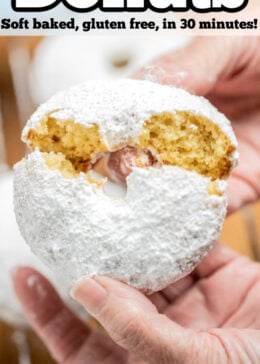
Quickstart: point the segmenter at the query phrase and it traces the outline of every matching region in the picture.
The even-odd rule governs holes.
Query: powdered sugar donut
[[[23,132],[23,139],[34,151],[15,166],[15,206],[16,216],[22,235],[38,256],[54,269],[59,269],[73,281],[82,275],[108,274],[145,291],[156,291],[179,279],[192,270],[209,250],[213,241],[218,237],[226,212],[226,180],[238,160],[236,140],[228,120],[203,98],[191,95],[183,90],[144,81],[121,80],[112,82],[92,82],[74,87],[58,94],[40,107],[28,122]]]
[[[95,80],[111,80],[131,76],[132,73],[148,62],[161,55],[187,43],[188,37],[164,36],[153,37],[145,36],[139,34],[138,37],[128,36],[109,36],[73,37],[46,37],[38,46],[29,69],[29,83],[32,97],[36,104],[44,102],[57,92],[81,82]]]

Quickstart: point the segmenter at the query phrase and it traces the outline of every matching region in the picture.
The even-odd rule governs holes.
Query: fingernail
[[[107,291],[95,278],[85,277],[77,282],[70,292],[70,295],[77,301],[93,316],[97,315],[106,302],[108,295]]]

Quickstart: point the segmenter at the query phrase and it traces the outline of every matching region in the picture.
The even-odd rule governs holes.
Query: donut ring
[[[16,218],[22,234],[35,253],[53,269],[59,269],[72,281],[85,274],[90,275],[104,274],[122,280],[146,292],[157,291],[189,273],[209,250],[213,242],[219,235],[226,212],[227,199],[225,193],[228,176],[238,160],[237,143],[229,121],[203,98],[191,95],[183,90],[144,81],[122,80],[111,82],[92,82],[74,87],[56,95],[38,109],[28,122],[23,132],[23,139],[34,151],[15,166],[15,178],[14,189]],[[120,193],[109,193],[105,190],[114,185],[120,188]],[[122,161],[121,155],[129,154],[130,147],[130,156],[127,163]],[[100,163],[102,168],[95,168]]]

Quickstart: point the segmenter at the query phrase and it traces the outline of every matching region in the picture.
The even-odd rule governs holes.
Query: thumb
[[[84,278],[78,282],[72,291],[72,296],[80,303],[84,306],[87,311],[97,319],[116,343],[125,349],[130,353],[150,363],[170,363],[174,362],[183,363],[190,362],[191,358],[191,349],[195,344],[195,333],[191,330],[183,328],[173,322],[165,316],[158,313],[154,305],[141,293],[135,289],[125,284],[107,277],[101,276],[93,278]]]
[[[251,49],[248,45],[246,37],[201,37],[190,43],[185,47],[164,55],[160,57],[152,63],[151,67],[145,67],[139,71],[133,76],[136,78],[149,78],[151,72],[158,75],[158,82],[184,88],[193,93],[200,95],[205,95],[212,91],[218,81],[222,81],[233,75],[247,63]]]

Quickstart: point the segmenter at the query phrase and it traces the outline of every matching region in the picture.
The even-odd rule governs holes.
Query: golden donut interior
[[[142,132],[139,138],[140,145],[144,148],[153,148],[159,155],[162,164],[175,165],[190,171],[194,171],[200,174],[213,179],[223,179],[228,177],[232,166],[231,154],[235,149],[228,138],[217,125],[203,117],[187,112],[176,112],[176,114],[168,113],[164,113],[160,115],[155,115],[150,119],[145,122]]]
[[[187,112],[180,111],[175,114],[167,112],[152,117],[144,123],[137,142],[134,143],[130,141],[125,145],[121,145],[118,149],[128,146],[138,147],[151,152],[160,165],[171,165],[178,166],[186,170],[193,171],[210,178],[213,182],[217,179],[225,179],[229,174],[232,166],[231,155],[235,148],[227,137],[219,127],[206,118]],[[47,165],[52,169],[59,169],[65,178],[76,178],[80,172],[88,172],[92,161],[99,153],[110,152],[101,137],[98,125],[94,123],[90,128],[71,121],[60,121],[47,116],[36,129],[30,129],[27,138],[32,148],[38,147],[44,155]],[[209,189],[209,193],[217,193],[216,184],[212,183]]]
[[[70,178],[77,177],[80,172],[87,172],[91,156],[98,151],[99,152],[107,151],[107,149],[101,138],[99,131],[99,127],[94,123],[91,128],[87,128],[81,124],[77,124],[72,121],[60,121],[50,117],[46,117],[36,129],[30,129],[27,137],[32,148],[38,147],[44,154],[47,164],[52,169],[59,169],[65,177]]]

